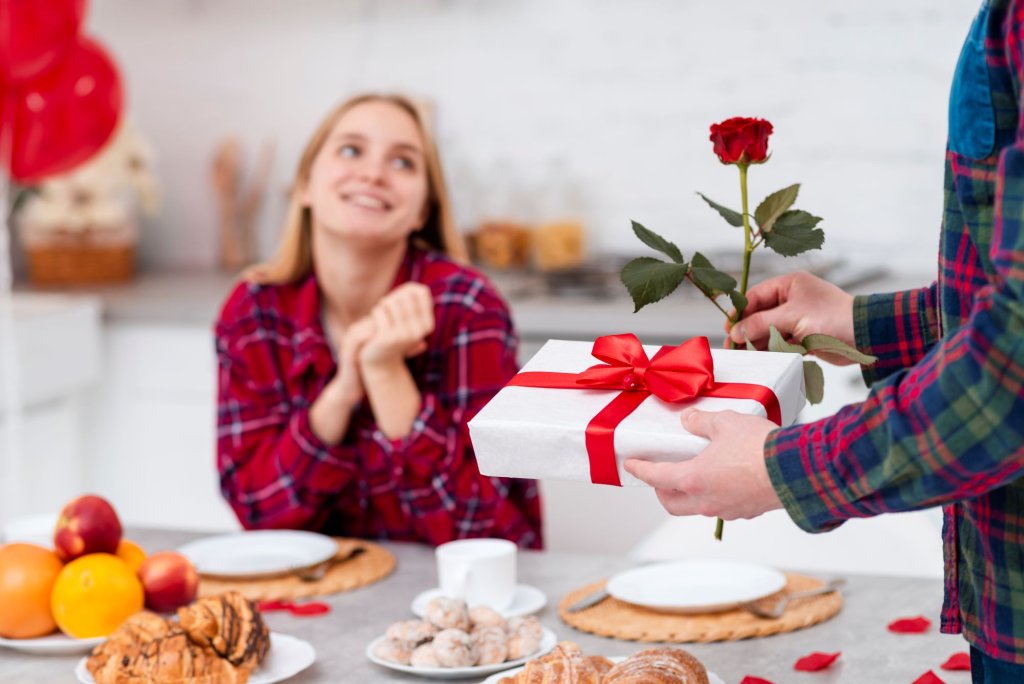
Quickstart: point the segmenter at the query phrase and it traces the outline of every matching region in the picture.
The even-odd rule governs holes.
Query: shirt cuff
[[[868,386],[898,371],[912,366],[922,358],[938,339],[938,327],[933,289],[929,287],[892,293],[856,296],[854,300],[853,311],[855,346],[860,350],[879,359],[872,366],[862,366],[862,374]]]
[[[764,447],[765,461],[770,480],[785,509],[794,522],[802,529],[812,533],[825,532],[839,526],[843,521],[834,515],[827,504],[827,500],[841,500],[843,495],[839,490],[836,482],[827,471],[827,465],[820,467],[824,472],[816,471],[814,459],[804,454],[810,453],[811,448],[807,424],[773,430],[766,439]]]
[[[293,439],[302,454],[326,466],[341,469],[348,475],[353,469],[352,448],[342,445],[330,445],[322,441],[314,432],[309,421],[309,409],[295,411],[290,420],[290,431]]]
[[[375,443],[388,455],[413,453],[421,440],[427,440],[432,446],[445,445],[444,429],[438,430],[436,425],[439,421],[437,399],[433,394],[423,394],[421,410],[414,419],[409,433],[405,437],[394,439],[389,438],[378,428],[373,430],[372,437]]]

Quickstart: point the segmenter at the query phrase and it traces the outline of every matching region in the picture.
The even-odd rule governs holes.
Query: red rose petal
[[[817,652],[814,652],[797,660],[793,668],[798,671],[818,671],[827,668],[840,657],[841,652],[829,654]]]
[[[775,684],[769,680],[764,679],[759,677],[747,675],[743,679],[739,684]]]
[[[971,671],[970,655],[966,652],[962,652],[951,655],[940,667],[944,670],[955,671],[959,670],[966,671]]]
[[[912,684],[945,684],[945,682],[935,675],[933,671],[929,670],[915,680]]]
[[[289,609],[292,614],[298,616],[310,616],[324,614],[330,612],[330,605],[320,602],[308,602],[303,604],[292,604]]]
[[[898,619],[888,624],[888,630],[895,633],[922,633],[927,631],[931,625],[931,621],[921,615],[913,618],[904,618]]]
[[[290,610],[292,604],[290,602],[278,600],[267,600],[258,602],[257,606],[259,611],[263,612],[280,611],[285,611]]]

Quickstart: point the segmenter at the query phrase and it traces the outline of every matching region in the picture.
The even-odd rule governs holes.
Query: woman
[[[283,242],[274,260],[251,270],[226,301],[216,328],[219,369],[218,460],[222,491],[245,528],[300,528],[338,535],[441,543],[462,537],[503,537],[529,548],[541,548],[540,504],[535,482],[483,477],[478,471],[465,424],[516,371],[517,341],[505,303],[484,277],[461,263],[466,249],[453,227],[438,156],[423,117],[409,100],[395,96],[363,95],[344,102],[323,121],[303,151],[294,185]]]

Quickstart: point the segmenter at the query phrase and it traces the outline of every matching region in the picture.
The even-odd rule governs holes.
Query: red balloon
[[[0,0],[0,80],[15,85],[26,84],[56,66],[74,45],[85,13],[86,0]]]
[[[107,142],[115,128],[122,107],[123,97],[120,78],[113,60],[97,42],[89,38],[79,37],[76,44],[58,66],[32,83],[8,92],[4,127],[14,132],[10,168],[12,177],[19,182],[30,183],[71,169],[89,158]]]

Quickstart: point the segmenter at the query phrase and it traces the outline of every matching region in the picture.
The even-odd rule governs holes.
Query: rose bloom
[[[714,144],[714,151],[723,164],[738,164],[761,163],[767,159],[768,138],[773,131],[773,125],[765,119],[734,117],[717,124],[712,124],[710,139]]]

